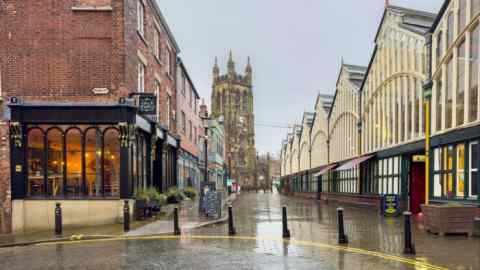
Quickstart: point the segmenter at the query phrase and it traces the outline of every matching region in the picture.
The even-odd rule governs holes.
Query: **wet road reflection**
[[[235,225],[237,230],[237,236],[229,239],[227,223],[189,231],[180,238],[160,236],[154,238],[114,239],[99,241],[44,245],[4,249],[0,249],[1,269],[182,269],[300,269],[360,269],[370,270],[377,269],[464,269],[468,270],[479,269],[480,240],[463,236],[441,237],[424,233],[419,222],[414,224],[414,238],[418,253],[416,257],[405,258],[402,254],[402,218],[382,218],[373,210],[344,206],[346,231],[350,241],[348,246],[337,246],[336,204],[319,205],[315,202],[284,197],[277,194],[242,194],[234,204]],[[292,236],[291,241],[283,241],[279,238],[282,232],[281,209],[283,205],[288,205],[289,226]]]

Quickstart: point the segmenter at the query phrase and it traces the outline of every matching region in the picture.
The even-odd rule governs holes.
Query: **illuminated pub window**
[[[103,126],[49,126],[43,125],[29,127],[27,135],[27,195],[31,197],[118,197],[120,190],[120,151],[119,134],[115,127]]]

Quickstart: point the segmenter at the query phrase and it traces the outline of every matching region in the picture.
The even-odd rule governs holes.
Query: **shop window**
[[[47,196],[51,196],[55,197],[63,195],[63,186],[64,178],[63,180],[65,162],[63,152],[63,135],[61,130],[57,128],[51,128],[47,133]]]
[[[468,195],[472,198],[476,198],[478,195],[479,188],[478,187],[479,182],[478,175],[478,165],[479,159],[478,161],[479,156],[478,143],[477,141],[470,143],[469,164],[469,172],[470,170],[469,179],[469,190]]]
[[[83,193],[82,190],[82,169],[83,165],[82,150],[82,135],[80,129],[74,128],[67,131],[66,136],[66,170],[67,180],[65,190],[67,196],[79,196]]]
[[[465,145],[463,144],[459,144],[456,148],[456,196],[460,198],[460,197],[464,197],[465,193],[464,194],[465,186]]]
[[[85,141],[85,171],[86,177],[87,195],[91,197],[95,197],[102,196],[103,191],[102,182],[103,179],[102,174],[102,134],[100,130],[96,128],[90,128],[86,130]]]
[[[458,55],[457,78],[457,86],[456,109],[456,126],[463,125],[464,121],[464,113],[465,79],[465,42],[464,40],[458,48]],[[463,0],[459,2],[464,2]]]
[[[454,146],[448,146],[435,149],[434,154],[434,196],[448,199],[453,198],[455,194],[453,193],[454,183],[453,181],[454,177],[453,165],[454,163],[455,151]]]
[[[120,148],[119,135],[117,130],[112,128],[106,130],[104,137],[104,182],[105,196],[112,197],[116,197],[120,195]]]
[[[469,64],[470,68],[469,80],[470,84],[469,89],[469,113],[468,111],[469,118],[469,122],[476,121],[478,117],[478,76],[479,68],[478,70],[479,60],[478,62],[479,56],[479,46],[480,30],[477,24],[472,31],[470,37],[470,60]]]
[[[45,162],[44,134],[42,130],[38,128],[32,128],[28,133],[27,147],[28,165],[28,172],[27,195],[30,196],[40,196],[44,194],[45,187],[44,184],[44,160]]]

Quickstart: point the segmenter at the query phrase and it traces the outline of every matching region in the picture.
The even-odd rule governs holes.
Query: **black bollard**
[[[283,238],[290,238],[290,232],[288,228],[287,215],[287,210],[286,206],[283,206],[282,213],[282,222],[283,232],[282,234]]]
[[[130,211],[129,202],[128,200],[124,200],[124,207],[123,211],[124,223],[124,232],[128,232],[130,229]]]
[[[174,208],[174,234],[177,235],[181,235],[181,232],[179,227],[178,212],[178,208]]]
[[[62,233],[62,213],[61,204],[57,202],[56,204],[55,211],[55,234],[57,235],[61,235]]]
[[[234,227],[233,216],[233,212],[231,204],[228,208],[228,219],[229,231],[229,235],[232,236],[236,234],[236,231]]]
[[[338,220],[338,243],[341,244],[348,244],[348,238],[345,234],[344,225],[344,220],[343,213],[344,209],[342,208],[337,208]]]
[[[412,213],[410,212],[405,212],[403,213],[405,222],[404,235],[405,237],[404,242],[405,246],[404,249],[404,254],[409,254],[413,255],[416,254],[415,248],[413,243],[412,241],[411,222],[411,217]]]

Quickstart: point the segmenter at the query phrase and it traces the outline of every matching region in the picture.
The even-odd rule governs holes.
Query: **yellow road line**
[[[74,244],[87,243],[104,242],[126,240],[233,240],[242,240],[253,241],[262,240],[293,244],[302,246],[336,250],[351,253],[375,257],[390,261],[394,261],[418,267],[415,269],[440,270],[448,270],[448,268],[437,266],[424,262],[404,257],[359,248],[355,248],[344,246],[319,243],[310,241],[292,240],[287,240],[277,237],[261,237],[239,236],[219,236],[197,235],[186,235],[182,236],[168,235],[140,236],[102,236],[109,238],[99,239],[83,239],[83,235],[73,235],[70,239],[75,241],[65,241],[35,244],[38,246],[66,244]]]

